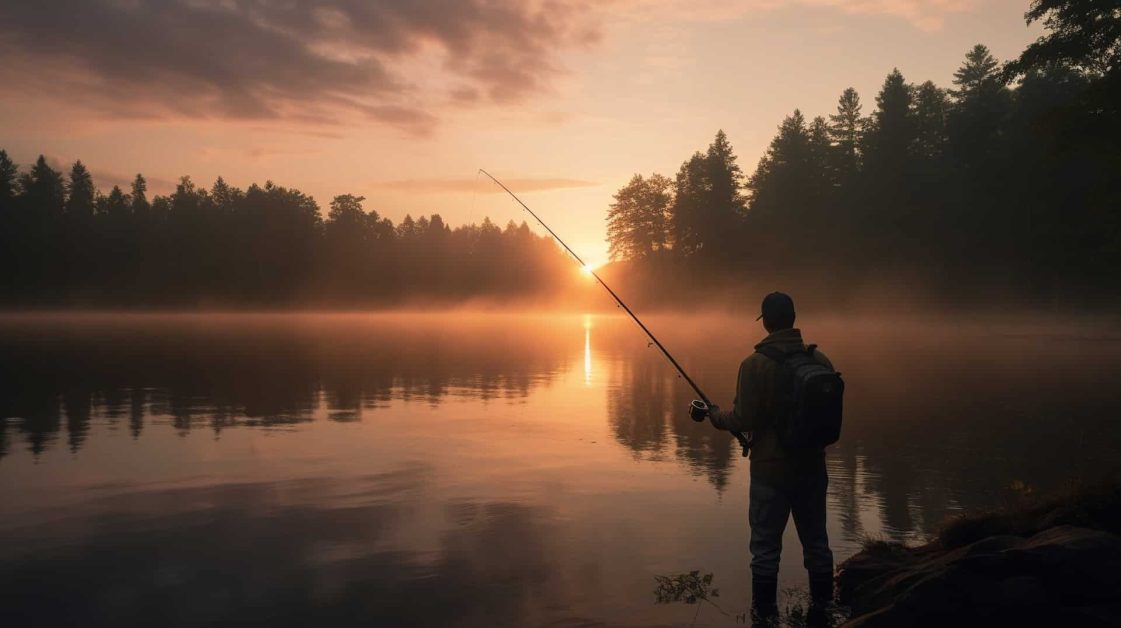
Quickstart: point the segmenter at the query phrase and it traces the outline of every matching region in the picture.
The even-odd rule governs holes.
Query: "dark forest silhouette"
[[[488,220],[451,229],[438,214],[415,219],[407,215],[398,225],[363,206],[364,197],[347,194],[334,197],[324,219],[314,198],[270,182],[240,190],[219,178],[209,190],[198,187],[189,177],[182,177],[173,194],[148,199],[146,181],[138,173],[128,194],[115,185],[107,195],[99,193],[85,164],[77,160],[66,178],[42,157],[23,174],[4,151],[0,150],[0,292],[6,305],[248,305],[302,302],[335,303],[391,302],[428,295],[457,300],[480,296],[526,296],[554,289],[573,274],[571,266],[550,239],[533,233],[525,222],[499,227]]]
[[[1049,32],[1012,62],[1002,66],[982,44],[969,51],[949,90],[931,83],[911,84],[895,69],[886,78],[870,115],[865,115],[859,94],[851,88],[842,92],[835,114],[810,120],[798,109],[786,118],[753,174],[745,176],[722,130],[705,152],[697,152],[682,164],[675,178],[636,175],[616,194],[607,219],[610,253],[635,286],[675,280],[694,288],[706,281],[780,277],[825,291],[844,291],[863,279],[891,277],[913,279],[948,296],[977,296],[999,285],[1003,294],[1047,299],[1066,293],[1090,299],[1081,289],[1113,287],[1121,276],[1121,117],[1117,114],[1121,96],[1121,16],[1105,5],[1049,0],[1033,2],[1027,20],[1043,20]]]

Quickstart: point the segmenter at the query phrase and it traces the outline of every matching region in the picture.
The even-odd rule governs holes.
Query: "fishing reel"
[[[689,416],[696,422],[703,422],[708,418],[710,410],[708,404],[701,400],[694,400],[690,403],[689,412]]]

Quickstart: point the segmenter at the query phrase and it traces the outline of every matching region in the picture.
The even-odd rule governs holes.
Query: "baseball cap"
[[[763,299],[761,306],[761,313],[756,320],[762,319],[765,317],[772,320],[787,317],[792,317],[795,313],[793,299],[788,295],[784,293],[775,291],[769,294]]]

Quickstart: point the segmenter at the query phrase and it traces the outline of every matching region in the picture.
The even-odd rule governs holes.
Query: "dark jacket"
[[[787,452],[780,447],[774,425],[774,401],[777,370],[777,362],[755,351],[740,363],[736,398],[731,411],[717,410],[710,414],[711,423],[718,429],[752,432],[751,469],[752,476],[775,482],[797,479],[807,473],[818,471],[824,467],[824,449]],[[799,329],[793,328],[774,332],[761,341],[756,347],[773,346],[785,352],[804,350],[805,346]],[[823,364],[832,368],[832,364],[822,352],[815,350],[814,357]]]

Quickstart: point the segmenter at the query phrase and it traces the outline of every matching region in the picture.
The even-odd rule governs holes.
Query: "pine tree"
[[[998,71],[1000,66],[987,47],[982,44],[977,44],[967,53],[965,62],[954,74],[953,83],[959,88],[950,92],[960,101],[978,97],[987,91],[1002,84]]]
[[[145,178],[139,172],[133,181],[131,189],[131,195],[132,211],[134,215],[140,216],[147,215],[151,207],[146,197],[147,185]]]
[[[812,191],[819,199],[824,197],[835,186],[836,178],[832,162],[832,148],[828,123],[824,117],[818,116],[813,119],[808,129],[808,166],[810,170],[809,175],[812,181]]]
[[[20,177],[20,186],[23,192],[22,197],[29,209],[43,217],[56,217],[61,216],[66,202],[66,192],[62,174],[52,169],[47,162],[44,156],[40,155],[30,171]]]
[[[725,132],[721,129],[717,133],[706,154],[708,169],[708,182],[713,202],[719,204],[718,211],[722,214],[742,215],[744,208],[742,189],[744,176]]]
[[[198,188],[190,176],[182,176],[176,186],[176,190],[170,197],[170,217],[179,220],[195,221],[202,218],[202,214],[206,212],[209,196],[205,188]]]
[[[13,206],[17,191],[18,181],[18,165],[12,161],[5,150],[0,149],[0,212],[5,212],[10,210]]]
[[[869,173],[874,179],[886,177],[897,183],[906,171],[909,163],[910,149],[915,139],[915,127],[912,108],[912,90],[898,69],[894,69],[887,77],[880,92],[876,97],[877,109],[872,116],[871,123],[865,134],[864,149]]]
[[[851,180],[860,167],[860,148],[865,122],[861,115],[862,106],[857,91],[850,87],[843,92],[839,99],[836,114],[829,115],[829,136],[835,147],[836,160],[835,160],[838,177],[842,184]]]
[[[932,81],[926,81],[915,90],[914,105],[914,113],[916,129],[915,155],[928,161],[939,159],[943,153],[947,139],[947,117],[950,107],[947,91],[938,87]]]
[[[87,169],[79,159],[73,165],[69,176],[68,195],[65,208],[67,215],[76,220],[85,220],[93,215],[96,192],[92,177]]]
[[[802,214],[808,204],[808,194],[813,186],[811,171],[812,150],[810,146],[810,132],[806,125],[805,118],[800,110],[796,110],[784,119],[776,135],[747,185],[752,194],[750,215],[757,220],[762,220],[771,225],[785,225],[796,220],[794,216]]]
[[[120,187],[115,185],[107,196],[103,196],[99,195],[95,204],[97,215],[106,217],[116,222],[122,221],[131,214],[131,199],[123,191]]]
[[[700,224],[705,210],[706,172],[705,156],[698,151],[678,169],[674,182],[674,199],[671,212],[672,240],[675,253],[683,257],[691,256],[703,247],[703,229]]]
[[[735,238],[746,210],[742,191],[743,175],[726,134],[720,129],[705,154],[698,152],[682,165],[675,179],[671,221],[674,251],[684,256],[696,255],[703,250],[710,260],[727,256],[734,247]]]
[[[432,214],[429,221],[429,235],[435,237],[444,237],[448,234],[450,230],[442,218],[441,214]]]
[[[411,214],[406,214],[405,217],[397,227],[397,238],[401,240],[409,240],[416,236],[417,230],[416,220],[412,218]]]
[[[1011,98],[1008,90],[1003,84],[998,70],[999,64],[984,45],[978,44],[969,51],[963,64],[954,74],[955,89],[950,91],[955,101],[949,120],[949,134],[956,158],[965,168],[976,168],[980,164],[994,160],[997,156],[1000,128],[1011,107]]]

